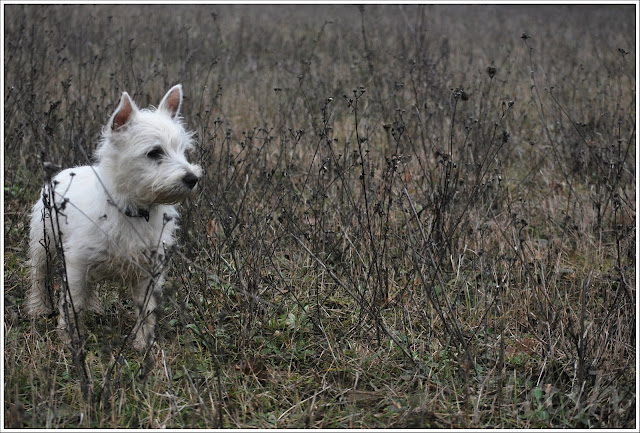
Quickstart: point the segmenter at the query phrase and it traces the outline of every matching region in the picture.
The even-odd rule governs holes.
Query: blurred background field
[[[636,6],[366,5],[173,5],[4,5],[4,423],[9,428],[548,428],[636,428]],[[127,287],[101,286],[105,315],[91,317],[84,352],[72,355],[57,339],[54,318],[29,321],[22,306],[27,279],[28,214],[44,180],[43,161],[66,167],[90,163],[101,129],[126,90],[140,106],[156,105],[170,85],[184,85],[183,115],[198,144],[189,158],[206,169],[197,195],[181,207],[180,250],[171,261],[157,343],[146,356],[134,352],[125,340],[135,320]]]

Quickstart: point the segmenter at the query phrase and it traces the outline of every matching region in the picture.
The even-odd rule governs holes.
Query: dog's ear
[[[178,116],[182,105],[183,93],[181,84],[177,84],[169,90],[160,103],[158,110],[162,110],[170,114],[171,117],[174,118]]]
[[[120,103],[113,114],[112,119],[111,126],[112,130],[116,130],[122,127],[128,123],[131,119],[133,114],[137,109],[135,104],[130,97],[127,92],[123,92]]]

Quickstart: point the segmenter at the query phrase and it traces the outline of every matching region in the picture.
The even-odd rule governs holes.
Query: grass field
[[[4,5],[4,422],[6,428],[548,428],[637,428],[636,397],[636,6],[322,5],[77,6]],[[125,90],[141,107],[156,103],[177,82],[185,87],[184,116],[198,143],[189,159],[205,168],[197,195],[181,206],[180,250],[172,258],[159,325],[160,340],[145,354],[136,353],[126,339],[135,322],[128,288],[105,284],[99,289],[106,313],[90,317],[83,350],[72,351],[58,340],[54,318],[30,320],[24,310],[29,212],[44,181],[43,161],[67,167],[89,163],[101,131]]]

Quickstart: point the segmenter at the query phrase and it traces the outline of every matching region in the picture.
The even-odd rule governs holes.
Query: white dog
[[[33,208],[30,231],[30,267],[31,285],[27,294],[27,309],[32,316],[51,313],[54,303],[49,276],[56,257],[66,271],[61,287],[63,291],[59,303],[59,324],[64,336],[73,337],[82,326],[82,317],[86,309],[98,312],[102,310],[94,285],[100,280],[119,278],[132,287],[137,313],[137,321],[133,332],[135,348],[143,351],[154,342],[155,310],[160,300],[167,256],[174,243],[178,213],[174,205],[192,194],[201,174],[201,167],[188,163],[184,153],[192,147],[192,134],[186,131],[179,115],[183,96],[181,84],[168,90],[157,109],[138,109],[126,91],[102,133],[102,138],[96,153],[98,164],[67,169],[57,174],[43,190],[42,197]]]

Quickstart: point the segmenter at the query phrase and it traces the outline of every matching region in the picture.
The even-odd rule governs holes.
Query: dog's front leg
[[[65,292],[61,294],[59,307],[60,311],[58,327],[61,338],[67,343],[79,338],[81,334],[85,329],[84,323],[85,307],[87,296],[88,285],[86,279],[86,264],[82,263],[77,263],[71,257],[67,257],[66,275],[67,283],[62,290]]]
[[[135,349],[139,351],[144,351],[153,344],[155,336],[156,314],[156,310],[161,301],[162,293],[162,285],[164,277],[161,275],[154,278],[143,278],[137,289],[135,302],[136,306],[137,320],[134,329],[134,339],[133,344]]]

